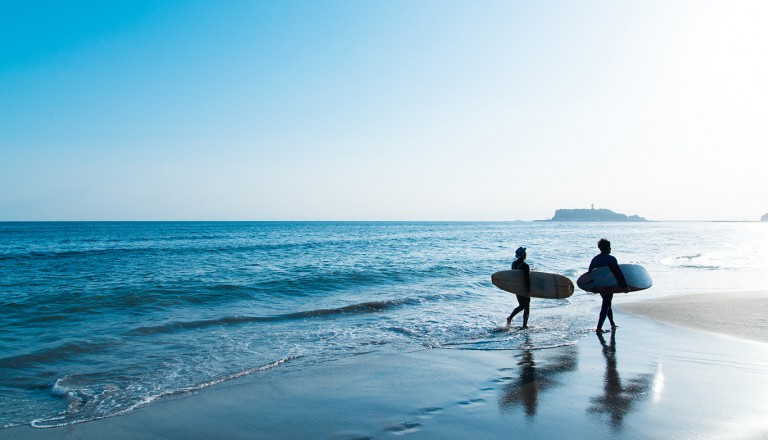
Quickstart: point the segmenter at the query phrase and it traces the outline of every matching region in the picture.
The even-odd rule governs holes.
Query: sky
[[[423,0],[187,1],[80,1],[3,0],[0,4],[0,221],[31,220],[416,220],[479,221],[548,219],[560,208],[604,208],[653,220],[757,220],[768,211],[765,151],[768,141],[768,2],[691,0],[479,1]]]

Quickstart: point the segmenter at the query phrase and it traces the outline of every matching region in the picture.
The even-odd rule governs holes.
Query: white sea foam
[[[196,385],[184,388],[146,396],[130,404],[110,412],[93,414],[89,413],[80,417],[80,408],[71,408],[58,416],[41,419],[36,419],[30,422],[31,426],[38,428],[52,428],[75,424],[121,415],[151,403],[161,398],[192,393],[222,383],[272,369],[301,356],[289,356],[261,366],[248,369]],[[58,379],[52,392],[64,396],[73,396],[74,392],[66,387],[62,387]]]

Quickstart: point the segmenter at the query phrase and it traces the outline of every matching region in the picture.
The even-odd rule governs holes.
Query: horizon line
[[[148,219],[128,220],[123,219],[119,220],[91,219],[89,220],[0,220],[0,223],[186,223],[266,223],[270,222],[316,223],[368,223],[372,222],[381,223],[458,223],[529,223],[540,222],[563,223],[651,223],[674,222],[690,223],[695,222],[738,223],[763,223],[763,220],[725,220],[721,219],[707,220],[686,220],[682,219],[674,220],[616,221],[601,221],[561,220],[555,221],[548,219],[520,220],[521,219],[509,220],[416,220],[412,219],[392,220],[360,220],[328,219],[322,220],[318,219],[310,220],[284,219],[280,220],[252,219],[207,220],[203,219],[171,220]]]

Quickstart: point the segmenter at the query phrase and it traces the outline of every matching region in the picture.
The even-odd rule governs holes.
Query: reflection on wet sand
[[[599,416],[606,415],[612,428],[621,429],[624,418],[632,411],[635,404],[647,398],[653,382],[654,374],[643,374],[629,380],[626,385],[622,383],[617,367],[616,346],[616,333],[611,331],[610,342],[606,342],[605,338],[602,333],[597,333],[606,363],[603,395],[591,399],[591,404],[588,408],[588,412]]]
[[[557,376],[564,373],[575,371],[577,367],[577,358],[576,347],[572,346],[555,351],[543,350],[523,349],[519,355],[515,356],[518,360],[518,376],[505,378],[508,383],[503,387],[499,403],[500,409],[509,409],[519,405],[523,407],[526,415],[531,418],[535,416],[539,400],[539,394],[561,384],[557,380]],[[534,361],[534,351],[541,359]]]

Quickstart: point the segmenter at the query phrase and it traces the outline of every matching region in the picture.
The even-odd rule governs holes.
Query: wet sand
[[[614,308],[618,311],[631,313],[682,326],[727,334],[757,341],[768,342],[768,291],[759,291],[755,292],[729,292],[713,294],[697,294],[662,298],[649,301],[636,302],[619,305]]]
[[[616,306],[619,330],[599,336],[586,327],[578,344],[556,348],[488,351],[436,349],[396,354],[370,353],[300,369],[289,365],[236,380],[189,395],[169,398],[124,415],[61,428],[37,429],[26,426],[0,430],[0,439],[307,439],[413,438],[418,439],[514,438],[629,439],[768,439],[768,344],[699,330],[701,313],[709,315],[711,302],[703,298],[685,299],[690,306],[671,307],[679,299],[666,299]],[[658,317],[679,309],[673,319],[686,321],[690,329],[668,324]],[[742,298],[745,303],[732,310],[744,319],[741,310],[755,308],[753,296]],[[627,314],[628,310],[650,316],[654,319]],[[722,331],[722,327],[707,324],[707,330]],[[548,331],[533,325],[531,331]],[[665,304],[660,313],[654,304]]]

